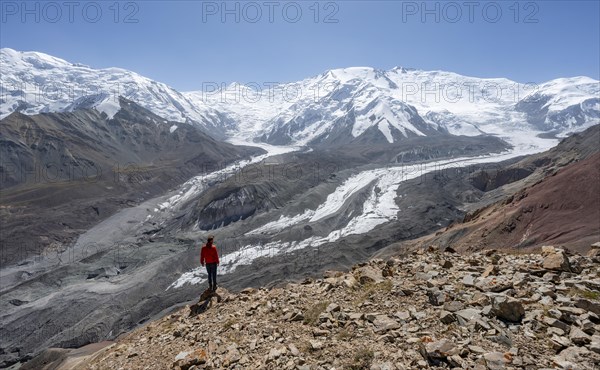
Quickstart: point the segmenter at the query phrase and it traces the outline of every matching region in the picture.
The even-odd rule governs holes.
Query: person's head
[[[207,244],[212,244],[214,240],[214,235],[210,234],[212,235],[208,235],[207,240]]]

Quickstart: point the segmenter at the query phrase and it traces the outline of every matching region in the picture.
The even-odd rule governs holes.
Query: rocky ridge
[[[538,369],[542,368],[595,369],[600,363],[600,244],[595,243],[585,257],[553,246],[544,246],[540,254],[519,254],[490,250],[462,256],[449,247],[442,250],[434,247],[356,265],[348,272],[327,271],[321,279],[308,279],[269,289],[247,288],[235,294],[220,287],[217,294],[204,294],[199,301],[131,333],[76,365],[73,369],[175,369],[188,370],[226,368],[239,369],[405,369],[428,368],[499,369]]]

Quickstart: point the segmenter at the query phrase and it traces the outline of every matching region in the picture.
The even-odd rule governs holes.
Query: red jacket
[[[219,259],[216,244],[213,243],[210,247],[205,244],[201,249],[200,259],[200,263],[203,265],[207,263],[219,263]]]

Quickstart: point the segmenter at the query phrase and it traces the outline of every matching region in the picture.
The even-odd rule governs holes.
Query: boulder
[[[299,356],[300,354],[300,352],[297,347],[293,344],[289,344],[288,347],[290,351],[291,355],[295,356]]]
[[[311,350],[319,350],[323,348],[323,343],[319,341],[314,340],[310,340],[309,342]]]
[[[397,329],[401,327],[400,323],[393,319],[388,317],[387,315],[378,315],[373,321],[373,323],[375,327],[375,332],[378,333],[384,333],[390,330],[392,330]]]
[[[577,307],[593,313],[597,315],[600,315],[600,304],[591,301],[583,298],[580,298],[575,301],[575,307]]]
[[[562,251],[558,251],[547,255],[542,262],[543,268],[550,270],[558,271],[571,272],[571,267],[567,255]]]
[[[600,338],[594,336],[589,346],[590,351],[600,354]]]
[[[444,359],[448,357],[459,353],[459,349],[456,344],[446,339],[441,340],[432,342],[425,344],[425,349],[428,359]]]
[[[326,309],[326,312],[330,313],[333,312],[337,312],[341,310],[341,308],[338,304],[334,303],[332,303],[328,305]]]
[[[587,252],[586,256],[591,259],[595,261],[598,261],[596,260],[600,259],[600,249],[592,249]]]
[[[475,286],[475,280],[474,276],[469,274],[470,275],[465,275],[462,280],[463,285],[464,285],[467,287],[471,287]]]
[[[365,266],[358,269],[357,268],[358,280],[361,284],[378,283],[383,281],[383,276],[380,270],[369,266]]]
[[[444,310],[451,312],[455,312],[464,309],[464,305],[462,302],[458,301],[453,301],[449,302],[445,302],[443,306]]]
[[[492,370],[500,370],[505,369],[505,365],[510,362],[510,357],[505,355],[500,352],[490,352],[483,355],[487,369]]]
[[[224,364],[228,366],[235,363],[239,362],[241,358],[241,356],[240,352],[235,344],[234,344],[229,347],[224,359]]]
[[[411,316],[409,311],[399,311],[394,314],[394,315],[396,318],[402,321],[406,322],[411,320]]]
[[[548,326],[557,328],[565,332],[569,332],[570,330],[570,326],[566,323],[558,319],[551,317],[544,316],[542,320]]]
[[[446,295],[444,292],[437,289],[431,289],[433,290],[428,290],[427,295],[430,303],[435,306],[439,306],[443,304],[446,300]]]
[[[501,319],[513,322],[520,322],[525,315],[525,310],[523,304],[518,300],[510,297],[502,296],[498,296],[493,298],[492,303],[492,313],[497,317]]]
[[[550,344],[553,349],[557,352],[558,352],[567,347],[571,344],[571,341],[567,338],[566,337],[557,335],[558,334],[553,334],[551,338],[550,339]]]
[[[187,351],[181,352],[176,356],[173,364],[173,368],[183,370],[187,370],[193,366],[204,364],[207,360],[207,356],[205,351],[201,349],[198,349],[194,351]]]
[[[475,287],[484,292],[500,292],[504,291],[513,287],[513,282],[506,277],[489,276],[482,278],[476,280]]]
[[[473,308],[468,308],[466,309],[460,310],[455,312],[456,317],[459,317],[463,319],[468,322],[469,321],[473,319],[480,318],[481,318],[481,311]]]
[[[445,324],[449,324],[455,321],[455,316],[453,313],[443,310],[441,311],[440,312],[440,321]]]
[[[267,356],[267,362],[271,362],[276,360],[287,352],[286,348],[284,347],[280,347],[282,348],[271,348]]]
[[[588,357],[591,352],[583,347],[569,347],[561,351],[558,355],[553,357],[553,362],[556,367],[563,369],[575,370],[576,369],[586,369],[578,364],[580,364],[586,361],[586,357]]]
[[[304,316],[300,311],[296,311],[292,313],[289,319],[289,321],[293,322],[296,321],[303,321],[305,317]]]
[[[481,276],[485,278],[491,275],[497,275],[499,271],[498,266],[496,265],[489,265],[484,271]]]
[[[453,265],[451,261],[447,260],[443,260],[440,262],[440,266],[445,269],[449,269],[453,267]]]
[[[591,337],[585,333],[580,329],[576,327],[572,327],[569,335],[569,339],[575,344],[581,346],[587,344],[591,342]]]
[[[541,252],[542,256],[545,256],[556,253],[558,251],[552,246],[542,246],[541,248]]]
[[[358,281],[351,275],[347,275],[342,281],[343,286],[344,286],[347,288],[353,288],[358,285]]]

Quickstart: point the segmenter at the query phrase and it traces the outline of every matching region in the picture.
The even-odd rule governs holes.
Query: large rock
[[[545,257],[542,264],[545,269],[558,271],[571,272],[571,268],[567,255],[562,251],[557,251],[557,252],[549,254]]]
[[[385,315],[378,315],[373,321],[373,323],[375,327],[375,332],[378,333],[384,333],[390,330],[392,330],[397,329],[401,327],[400,323],[393,319]]]
[[[443,305],[444,310],[451,312],[455,312],[464,309],[464,305],[462,302],[458,301],[451,301],[446,303]]]
[[[449,324],[455,321],[455,315],[449,311],[441,310],[440,313],[440,321],[445,324]]]
[[[275,361],[276,360],[280,357],[286,354],[287,350],[285,347],[281,347],[277,348],[271,348],[267,356],[267,362]]]
[[[205,351],[201,349],[196,349],[198,350],[192,351],[180,352],[175,358],[173,365],[173,369],[187,370],[191,367],[197,365],[205,364],[207,360],[207,356]]]
[[[549,341],[549,343],[553,349],[557,352],[567,347],[571,344],[571,342],[568,338],[554,334],[553,334]]]
[[[358,281],[352,275],[348,275],[343,279],[342,284],[347,288],[353,288],[357,286],[358,285]]]
[[[505,356],[502,352],[491,352],[484,354],[484,358],[487,369],[492,370],[500,370],[505,369],[505,365],[509,363],[509,357]]]
[[[463,277],[462,282],[466,287],[471,287],[475,286],[475,277],[472,275],[468,274]]]
[[[224,365],[228,366],[232,364],[236,363],[240,361],[241,357],[240,351],[238,349],[236,344],[235,343],[231,345],[226,349],[228,350],[224,360]]]
[[[435,306],[439,306],[443,304],[446,300],[446,294],[438,289],[432,289],[427,291],[427,293],[428,299],[431,304]]]
[[[523,304],[518,300],[510,297],[502,296],[498,296],[493,298],[492,303],[492,313],[497,317],[501,319],[513,322],[520,322],[525,315],[525,310]]]
[[[326,312],[330,313],[331,312],[336,312],[340,311],[341,307],[337,304],[335,303],[331,303],[327,306],[326,311]]]
[[[504,291],[513,287],[513,282],[506,277],[494,276],[488,276],[488,277],[477,279],[475,284],[476,288],[477,288],[484,292],[500,292]]]
[[[589,349],[593,352],[600,354],[600,337],[594,336],[589,346]]]
[[[600,259],[600,249],[590,249],[586,255],[587,257],[593,259],[591,260],[598,261],[596,260]]]
[[[541,248],[541,252],[542,256],[545,256],[556,253],[558,251],[552,246],[542,246]]]
[[[432,342],[425,344],[425,350],[428,358],[433,359],[444,359],[448,357],[459,353],[459,348],[452,342],[446,339],[441,340]]]
[[[499,269],[497,265],[489,265],[484,271],[481,276],[482,277],[484,278],[489,276],[498,274],[499,270]]]
[[[595,313],[596,315],[600,315],[600,304],[591,301],[583,298],[580,298],[575,301],[575,306],[582,309]]]
[[[565,332],[569,332],[570,328],[570,326],[566,323],[558,319],[551,317],[544,316],[542,320],[546,324],[551,327],[557,328]]]
[[[440,263],[440,265],[442,268],[449,269],[453,267],[453,265],[451,261],[447,260],[442,260]]]
[[[314,340],[310,340],[309,342],[311,350],[315,351],[323,348],[323,343],[319,341]]]
[[[481,310],[476,309],[472,308],[469,308],[461,310],[455,312],[456,317],[462,318],[463,319],[468,322],[468,321],[481,318]]]
[[[361,284],[378,283],[384,280],[383,276],[380,270],[369,266],[365,266],[358,269],[356,273],[358,274],[358,280]]]
[[[591,342],[591,337],[585,333],[580,329],[576,327],[572,327],[570,332],[569,337],[572,342],[577,345],[583,345],[587,344]]]
[[[586,362],[586,358],[590,355],[590,351],[582,347],[569,347],[561,351],[559,355],[553,357],[553,362],[555,366],[561,369],[575,370],[578,369],[585,369],[589,368],[578,365]]]

